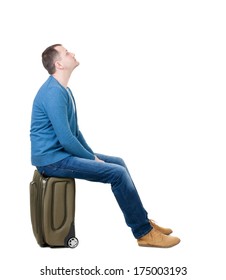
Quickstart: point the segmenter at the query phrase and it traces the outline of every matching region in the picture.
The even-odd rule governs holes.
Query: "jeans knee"
[[[117,167],[114,174],[114,179],[113,186],[115,186],[115,187],[121,184],[122,183],[126,183],[126,180],[130,179],[128,177],[128,176],[126,168],[122,166],[117,166]]]
[[[116,157],[117,163],[119,165],[125,167],[126,166],[124,160],[120,157]]]

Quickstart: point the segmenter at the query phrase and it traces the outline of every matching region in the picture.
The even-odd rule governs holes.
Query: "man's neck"
[[[63,87],[67,88],[70,77],[70,75],[65,75],[65,74],[61,72],[61,73],[56,72],[57,73],[55,73],[52,75]]]

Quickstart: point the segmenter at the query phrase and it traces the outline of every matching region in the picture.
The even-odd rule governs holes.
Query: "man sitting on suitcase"
[[[91,181],[111,184],[112,191],[124,215],[126,223],[131,229],[134,236],[140,246],[161,247],[171,247],[179,243],[181,239],[169,235],[172,231],[171,229],[160,227],[150,220],[146,211],[143,206],[134,183],[124,162],[121,158],[108,156],[100,154],[95,154],[86,141],[78,127],[76,105],[74,98],[68,84],[72,71],[80,64],[75,58],[74,54],[68,51],[60,44],[56,44],[47,48],[42,54],[42,59],[43,65],[50,75],[38,92],[34,100],[32,111],[31,128],[30,134],[31,142],[32,164],[37,167],[38,171],[46,176],[65,177],[83,179]]]

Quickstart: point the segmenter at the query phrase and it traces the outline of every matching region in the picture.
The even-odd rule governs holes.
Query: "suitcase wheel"
[[[79,242],[77,238],[75,237],[73,237],[69,239],[67,243],[68,245],[68,247],[72,248],[76,248],[78,246]]]

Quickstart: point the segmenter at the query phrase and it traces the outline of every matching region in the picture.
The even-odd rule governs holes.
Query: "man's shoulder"
[[[38,91],[36,97],[37,99],[42,98],[40,99],[46,98],[48,99],[49,97],[54,98],[60,98],[65,97],[65,90],[59,83],[56,79],[51,76],[42,84],[42,85]]]
[[[51,76],[48,77],[48,78],[43,84],[40,88],[39,91],[45,91],[49,90],[54,89],[58,91],[63,92],[64,90],[63,88],[55,78]]]

